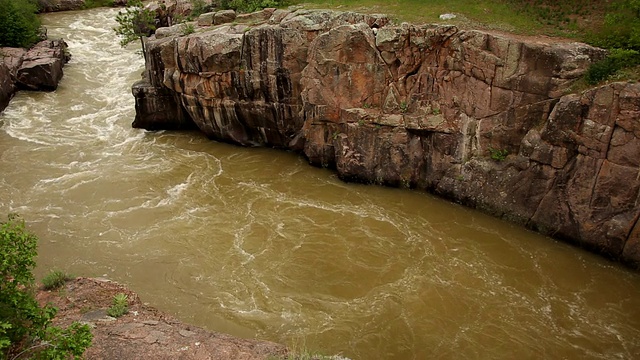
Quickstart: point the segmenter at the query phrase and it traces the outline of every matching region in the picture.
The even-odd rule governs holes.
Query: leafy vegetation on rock
[[[107,315],[117,318],[122,316],[128,313],[129,309],[128,308],[128,296],[123,293],[119,293],[113,296],[112,302],[112,306],[107,310]]]
[[[39,40],[39,36],[40,22],[36,15],[37,7],[35,3],[29,0],[0,0],[0,47],[6,46],[9,47],[29,47]]]
[[[40,307],[34,295],[34,277],[32,272],[35,265],[35,257],[37,253],[37,237],[25,229],[24,221],[15,215],[9,215],[7,221],[0,223],[0,359],[34,358],[53,359],[65,359],[71,357],[80,357],[90,345],[92,340],[92,335],[89,326],[75,323],[66,328],[54,326],[50,323],[58,310],[50,306]]]
[[[617,49],[613,48],[607,58],[591,65],[584,77],[588,84],[593,85],[607,79],[622,69],[633,67],[640,64],[640,51],[629,49]]]
[[[496,161],[504,161],[508,155],[509,154],[508,150],[504,149],[497,149],[489,148],[489,152],[491,159],[492,159]]]

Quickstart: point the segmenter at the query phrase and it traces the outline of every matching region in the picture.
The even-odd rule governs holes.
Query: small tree
[[[117,35],[121,37],[120,45],[123,47],[134,41],[139,39],[141,43],[143,54],[145,50],[144,38],[150,36],[155,30],[155,15],[153,11],[145,8],[140,0],[133,0],[128,2],[128,5],[124,11],[120,11],[116,17],[119,26],[113,29]]]
[[[67,359],[71,357],[81,357],[85,350],[91,345],[92,335],[88,326],[75,323],[66,328],[62,328],[51,325],[51,321],[57,310],[50,306],[40,307],[34,295],[34,278],[32,271],[35,266],[35,261],[37,242],[36,236],[26,231],[22,220],[15,215],[10,215],[7,222],[0,222],[0,359],[38,358],[49,359]]]

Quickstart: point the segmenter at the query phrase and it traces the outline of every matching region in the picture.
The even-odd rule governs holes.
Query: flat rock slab
[[[266,359],[272,356],[284,356],[288,350],[282,345],[266,341],[236,338],[229,335],[212,332],[187,324],[142,303],[137,295],[122,285],[103,279],[79,278],[67,283],[62,291],[40,291],[37,298],[42,304],[50,302],[59,309],[53,323],[66,326],[75,321],[85,322],[91,326],[94,337],[92,346],[85,353],[85,359],[188,359],[249,360]],[[128,296],[129,312],[116,319],[106,316],[106,309],[111,305],[114,294],[123,293]],[[110,321],[103,321],[108,318],[114,319]]]

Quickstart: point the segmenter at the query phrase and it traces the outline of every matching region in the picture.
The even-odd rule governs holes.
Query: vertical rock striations
[[[476,31],[463,31],[451,26],[390,25],[386,17],[345,12],[269,9],[243,17],[238,16],[233,24],[199,27],[195,34],[180,36],[180,25],[162,29],[147,42],[147,77],[134,86],[137,114],[134,126],[151,129],[196,126],[210,138],[248,146],[268,146],[301,151],[313,165],[335,167],[342,179],[424,189],[634,265],[640,265],[639,189],[640,154],[640,83],[617,83],[566,96],[571,85],[583,74],[590,63],[605,56],[602,50],[577,43],[542,41]],[[199,25],[209,25],[217,16],[203,16]]]

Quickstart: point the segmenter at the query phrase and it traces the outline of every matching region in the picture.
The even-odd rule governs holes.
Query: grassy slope
[[[415,23],[445,23],[439,19],[439,15],[445,13],[453,13],[457,15],[457,19],[446,21],[464,28],[470,27],[499,30],[528,35],[551,35],[583,40],[590,30],[599,28],[604,19],[604,15],[609,5],[616,0],[566,0],[562,1],[550,0],[300,0],[308,7],[353,10],[361,12],[390,14],[399,20]]]

